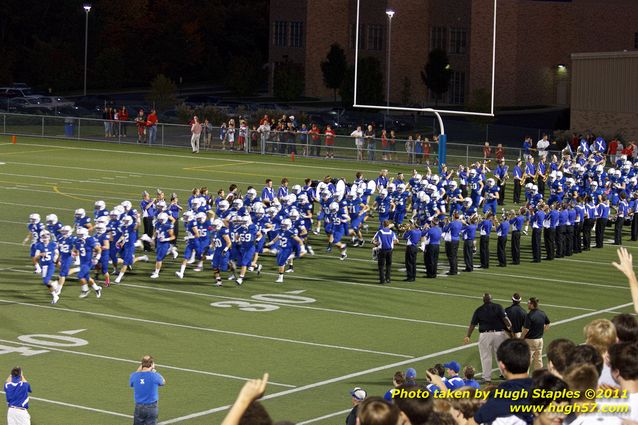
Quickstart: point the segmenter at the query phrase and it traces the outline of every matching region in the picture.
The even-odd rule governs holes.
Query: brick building
[[[590,131],[608,138],[619,135],[625,140],[638,140],[638,51],[621,52],[583,53],[572,55],[573,71],[571,77],[571,127],[574,131],[583,133]],[[607,78],[599,78],[603,74]]]
[[[638,0],[499,0],[497,11],[497,40],[495,101],[498,106],[567,105],[570,99],[571,54],[580,52],[638,50]],[[391,63],[391,102],[402,103],[404,80],[409,79],[411,87],[410,103],[430,102],[420,75],[430,50],[439,47],[447,51],[454,74],[443,103],[463,105],[477,89],[490,89],[491,83],[493,0],[361,0],[360,33],[360,56],[375,56],[380,60],[385,74],[388,21],[385,11],[390,8],[396,12],[392,20]],[[270,39],[269,60],[272,72],[280,62],[287,60],[303,64],[305,75],[305,95],[329,98],[332,92],[324,86],[320,66],[333,42],[337,42],[344,48],[349,64],[354,61],[354,40],[356,16],[356,0],[270,0]]]

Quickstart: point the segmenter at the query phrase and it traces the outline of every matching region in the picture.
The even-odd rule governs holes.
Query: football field
[[[273,178],[275,188],[282,177],[302,186],[304,178],[320,179],[327,175],[352,181],[356,171],[363,171],[367,179],[376,177],[381,164],[252,155],[224,152],[191,154],[188,149],[166,148],[19,137],[16,145],[6,136],[0,136],[0,372],[4,380],[14,365],[21,365],[34,390],[30,409],[34,424],[131,424],[134,402],[128,379],[144,354],[151,354],[168,385],[160,389],[160,423],[219,424],[245,381],[271,373],[264,404],[275,421],[287,419],[297,423],[342,424],[351,406],[349,391],[359,385],[371,395],[382,395],[390,388],[393,372],[415,366],[420,381],[430,366],[452,360],[480,369],[476,330],[469,345],[462,344],[473,310],[481,304],[482,293],[488,291],[506,307],[513,292],[540,298],[540,306],[553,322],[544,343],[563,336],[582,343],[582,327],[591,320],[633,311],[627,280],[610,264],[616,257],[616,248],[610,245],[564,259],[531,264],[530,237],[522,237],[522,265],[497,268],[495,234],[492,238],[492,268],[446,277],[446,257],[441,254],[438,280],[418,278],[416,283],[403,283],[403,245],[394,250],[393,284],[380,286],[369,243],[360,248],[348,248],[348,259],[340,262],[338,252],[327,253],[324,235],[310,236],[317,255],[296,260],[294,273],[286,273],[284,284],[274,284],[277,275],[273,257],[263,257],[262,276],[249,273],[241,288],[229,281],[216,288],[210,267],[196,274],[190,267],[182,281],[175,276],[182,258],[165,261],[159,280],[149,280],[155,262],[137,263],[120,284],[104,288],[102,297],[77,298],[81,290],[75,278],[68,279],[58,304],[52,307],[48,293],[30,263],[28,246],[23,246],[29,213],[57,214],[62,224],[72,223],[74,209],[85,208],[91,217],[95,200],[103,199],[109,209],[127,199],[138,209],[142,191],[176,193],[184,206],[193,187],[207,186],[212,194],[236,182],[244,193],[249,184],[261,191],[265,178]],[[391,176],[402,170],[409,176],[411,168],[387,165]],[[633,254],[638,246],[625,235],[626,245]],[[371,219],[367,242],[376,223]],[[180,239],[185,235],[180,222]]]

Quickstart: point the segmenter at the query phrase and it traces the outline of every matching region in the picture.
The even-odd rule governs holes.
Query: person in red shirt
[[[627,156],[628,159],[633,157],[633,152],[635,148],[634,142],[631,142],[631,140],[623,150],[622,149],[622,154]]]
[[[390,152],[389,149],[389,142],[387,138],[387,133],[386,129],[383,129],[381,135],[382,155],[382,160],[386,161]]]
[[[311,153],[312,156],[320,156],[321,146],[321,133],[319,129],[316,124],[312,124],[311,128],[308,132],[310,136],[312,142]]]
[[[497,162],[499,162],[503,159],[505,154],[503,146],[499,143],[497,146],[496,152],[495,154]]]
[[[429,161],[430,153],[431,148],[429,138],[425,137],[421,143],[422,145],[422,159],[425,164],[430,165]]]
[[[127,127],[126,123],[129,119],[129,114],[127,108],[123,105],[119,113],[119,119],[120,123],[118,123],[120,128],[120,135],[124,137],[127,137]]]
[[[610,142],[608,146],[607,153],[609,155],[612,166],[616,164],[617,156],[618,144],[618,140],[615,138],[610,141]]]
[[[326,158],[334,158],[334,153],[335,133],[332,129],[330,125],[327,125],[325,131],[324,130],[325,138],[325,142],[327,153]]]
[[[488,141],[486,141],[483,148],[483,158],[485,162],[491,158],[492,150]]]
[[[156,140],[157,130],[158,117],[155,109],[152,108],[150,113],[147,117],[146,125],[147,127],[148,144],[150,145],[155,144]]]
[[[138,136],[138,140],[137,143],[146,143],[146,119],[144,115],[144,110],[140,109],[138,113],[138,114],[134,120],[137,127]]]

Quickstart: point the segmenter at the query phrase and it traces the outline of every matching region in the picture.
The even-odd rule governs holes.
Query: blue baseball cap
[[[416,378],[416,370],[413,368],[408,368],[405,375],[407,379],[412,379]]]
[[[453,370],[457,373],[459,373],[461,366],[457,361],[453,361],[443,364],[444,368]]]

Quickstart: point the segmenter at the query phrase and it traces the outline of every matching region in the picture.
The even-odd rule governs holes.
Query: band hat
[[[367,396],[367,392],[363,389],[359,387],[355,387],[350,393],[352,397],[356,399],[358,401],[363,401]]]

